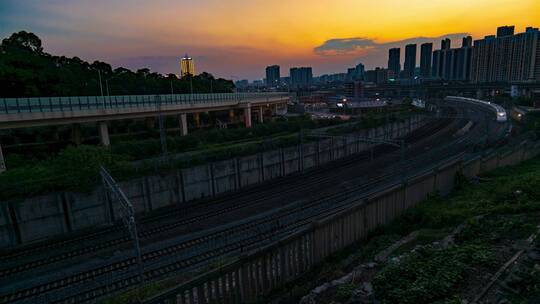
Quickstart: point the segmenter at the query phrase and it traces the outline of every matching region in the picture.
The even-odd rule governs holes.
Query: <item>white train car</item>
[[[499,122],[507,122],[507,113],[505,109],[501,106],[497,104],[486,101],[470,98],[454,96],[447,96],[444,100],[459,102],[464,102],[479,105],[486,106],[492,112],[496,115],[496,121]]]

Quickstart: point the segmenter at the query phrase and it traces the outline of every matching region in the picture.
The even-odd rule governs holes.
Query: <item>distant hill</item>
[[[101,90],[107,96],[107,82],[109,95],[154,94],[171,94],[171,86],[174,93],[219,93],[232,92],[234,85],[232,81],[221,79],[216,79],[210,74],[205,72],[191,78],[178,79],[174,74],[164,75],[152,72],[147,68],[140,69],[135,72],[125,68],[120,67],[113,70],[110,64],[101,61],[87,62],[77,57],[70,58],[63,56],[56,56],[43,52],[41,39],[31,32],[21,31],[2,40],[0,47],[0,97],[64,96],[101,95]],[[102,89],[99,81],[101,75]]]

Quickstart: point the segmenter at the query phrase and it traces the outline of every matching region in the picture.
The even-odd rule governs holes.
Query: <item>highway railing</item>
[[[82,96],[60,97],[42,97],[20,98],[0,98],[0,114],[38,113],[51,112],[80,111],[102,109],[129,108],[161,106],[170,105],[182,105],[228,103],[245,103],[256,100],[266,100],[285,99],[290,96],[286,93],[215,93],[211,94],[173,94],[151,95],[128,95],[106,96]]]

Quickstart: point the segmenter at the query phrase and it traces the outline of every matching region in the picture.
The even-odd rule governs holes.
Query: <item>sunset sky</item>
[[[452,37],[453,46],[459,45],[462,36],[468,33],[476,39],[494,33],[499,25],[516,25],[516,32],[522,32],[526,26],[540,27],[540,0],[291,0],[191,0],[0,0],[0,38],[8,37],[13,31],[25,30],[34,32],[42,39],[47,52],[58,55],[77,56],[89,61],[101,60],[134,69],[145,67],[163,73],[179,73],[178,58],[186,53],[195,58],[197,72],[206,71],[221,77],[236,79],[255,79],[264,77],[264,67],[275,63],[282,66],[282,76],[287,76],[289,66],[312,66],[315,74],[344,72],[346,68],[362,61],[368,68],[387,65],[387,48],[413,42],[436,41],[435,48],[440,48],[440,37]]]

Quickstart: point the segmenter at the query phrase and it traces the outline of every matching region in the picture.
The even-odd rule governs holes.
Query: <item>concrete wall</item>
[[[58,235],[68,232],[64,207],[62,201],[62,194],[56,192],[55,194],[45,195],[34,198],[30,198],[16,204],[12,205],[15,215],[16,222],[20,231],[22,243],[26,243],[47,238],[52,235]]]
[[[447,193],[453,188],[455,173],[466,165],[470,171],[479,170],[478,163],[479,159],[464,164],[461,159],[454,159],[432,171],[410,179],[404,183],[392,185],[367,199],[362,197],[351,198],[351,207],[317,222],[272,244],[249,253],[217,269],[206,273],[190,281],[162,293],[144,302],[145,304],[184,303],[192,303],[189,299],[196,295],[206,295],[205,299],[209,303],[221,301],[229,303],[247,303],[254,302],[287,283],[303,275],[319,264],[328,256],[364,238],[367,234],[378,226],[388,224],[408,208],[417,204],[426,198],[429,194],[438,192]],[[525,155],[519,148],[510,153],[501,155],[506,160],[499,164],[504,166],[517,155]],[[226,282],[219,293],[212,292],[212,286],[217,282]],[[493,161],[490,156],[483,160],[483,168],[489,168]],[[538,155],[537,150],[530,155]],[[538,150],[540,147],[528,148]]]
[[[238,187],[236,159],[217,162],[212,164],[213,168],[213,172],[214,180],[213,178],[214,186],[214,191],[216,195],[219,194],[235,191]]]
[[[250,186],[313,168],[369,149],[370,145],[355,138],[347,138],[325,139],[296,146],[284,148],[174,171],[163,175],[148,176],[118,183],[134,207],[137,213],[142,214],[164,207],[174,205],[180,206],[189,201],[203,199],[238,190],[243,187]],[[57,193],[29,198],[21,202],[0,202],[0,248],[31,242],[77,230],[110,224],[121,217],[118,203],[106,199],[102,189],[99,187],[90,193]],[[401,136],[409,132],[409,121],[362,131],[358,137],[366,137]],[[421,127],[420,119],[412,119],[412,129]],[[13,208],[13,212],[8,212],[10,204]]]

